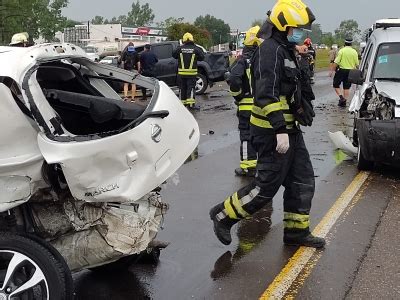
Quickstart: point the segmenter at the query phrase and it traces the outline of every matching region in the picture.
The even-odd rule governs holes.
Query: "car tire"
[[[196,95],[203,95],[206,91],[208,87],[208,80],[207,76],[202,73],[198,73],[197,77],[196,78],[196,87],[195,89]]]
[[[11,299],[43,299],[50,300],[54,299],[67,300],[71,300],[70,291],[67,291],[67,287],[65,275],[66,271],[63,265],[46,247],[32,239],[18,234],[2,232],[0,235],[0,295],[6,296],[15,293]],[[6,279],[6,274],[11,274],[10,278]],[[23,294],[17,290],[22,287]],[[3,282],[7,280],[6,284]],[[4,291],[2,289],[4,284]]]
[[[358,162],[357,166],[360,171],[367,171],[372,170],[374,166],[374,162],[365,159],[360,145],[358,148]]]

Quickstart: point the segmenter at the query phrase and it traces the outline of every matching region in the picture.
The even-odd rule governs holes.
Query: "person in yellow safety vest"
[[[13,35],[10,43],[9,46],[16,47],[28,47],[29,41],[29,35],[27,32],[23,32],[21,33],[17,33]]]
[[[246,33],[243,52],[242,56],[235,61],[231,67],[230,70],[228,81],[230,88],[230,94],[234,97],[236,105],[238,106],[237,116],[239,120],[240,142],[241,140],[240,153],[241,160],[240,164],[240,168],[235,169],[235,174],[238,176],[245,176],[254,177],[256,173],[257,153],[251,144],[250,135],[250,118],[254,100],[251,86],[250,63],[252,56],[261,42],[257,35],[260,28],[258,25],[249,29]]]
[[[321,248],[325,246],[325,240],[310,233],[310,211],[315,189],[315,181],[313,167],[299,125],[311,126],[315,115],[307,92],[310,87],[305,87],[306,93],[303,93],[304,84],[296,57],[296,45],[301,42],[304,34],[304,29],[310,29],[315,17],[309,8],[300,0],[279,0],[270,13],[266,21],[259,32],[258,37],[264,39],[253,56],[251,63],[251,70],[254,101],[251,119],[251,138],[258,155],[257,168],[257,173],[254,181],[211,209],[209,214],[214,226],[214,232],[221,243],[228,245],[232,242],[231,231],[232,226],[241,220],[249,218],[266,205],[271,202],[281,186],[285,186],[284,199],[284,231],[283,242],[287,245],[303,246]]]
[[[197,62],[204,60],[204,54],[203,50],[199,47],[195,45],[193,35],[190,33],[185,33],[182,39],[183,45],[178,47],[173,53],[173,57],[178,60],[178,74],[180,81],[180,95],[182,103],[187,107],[191,108],[195,108],[195,96],[196,78],[198,74]]]

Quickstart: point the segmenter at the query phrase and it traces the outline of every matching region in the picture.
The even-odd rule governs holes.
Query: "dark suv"
[[[229,66],[229,56],[227,52],[211,53],[205,52],[205,61],[198,62],[198,74],[196,88],[196,94],[204,94],[208,87],[219,81],[224,81],[224,75],[227,71]],[[178,76],[177,78],[178,61],[172,57],[172,53],[179,45],[179,41],[168,41],[166,42],[152,44],[152,50],[159,60],[159,61],[156,65],[156,78],[164,82],[170,86],[178,86]],[[140,53],[144,50],[144,46],[139,46],[135,49]]]

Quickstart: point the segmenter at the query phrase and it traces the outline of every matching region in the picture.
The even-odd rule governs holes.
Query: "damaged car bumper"
[[[357,129],[360,146],[363,150],[363,154],[366,159],[380,163],[400,165],[400,119],[388,120],[373,120],[357,119]]]

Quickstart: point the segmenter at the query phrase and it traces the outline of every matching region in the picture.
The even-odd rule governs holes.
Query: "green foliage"
[[[140,4],[139,0],[135,1],[137,2],[132,3],[131,9],[128,13],[126,21],[128,23],[125,25],[134,26],[143,26],[150,25],[154,20],[155,16],[152,9],[150,7],[148,3],[147,3],[143,5]]]
[[[62,16],[62,9],[67,6],[69,0],[26,0],[22,1],[16,0],[3,0],[0,5],[0,36],[2,44],[8,44],[13,34],[19,32],[28,32],[31,38],[37,38],[41,35],[47,41],[53,41],[54,39],[55,32],[62,30],[67,22],[66,18]]]
[[[186,23],[175,23],[168,28],[168,39],[171,40],[180,40],[186,32],[190,32],[194,37],[195,43],[200,45],[208,49],[211,45],[211,37],[210,33],[206,30],[198,27],[192,24]]]
[[[358,21],[352,20],[346,20],[341,22],[339,27],[335,31],[335,37],[338,44],[344,44],[344,42],[345,38],[349,36],[353,38],[355,40],[357,40],[359,35],[360,35],[361,31],[357,22]]]
[[[321,24],[312,24],[312,33],[311,31],[308,35],[311,39],[314,44],[321,44],[322,42],[323,35],[321,27]]]
[[[326,45],[331,46],[336,43],[335,39],[332,33],[330,32],[326,32],[328,33],[323,33],[322,36],[321,40],[321,44],[325,44]]]
[[[82,22],[74,21],[76,20],[67,19],[65,22],[65,28],[70,28],[75,26],[76,25],[82,25]]]
[[[96,16],[91,20],[91,24],[95,25],[104,24],[104,17],[100,16]]]
[[[223,21],[222,19],[218,19],[213,16],[209,15],[205,15],[207,16],[200,16],[195,20],[194,25],[200,28],[206,29],[211,35],[212,43],[214,45],[222,43],[226,43],[229,42],[230,38],[230,26]]]

